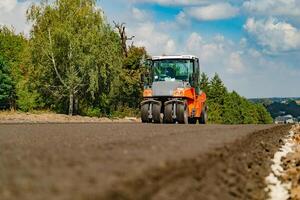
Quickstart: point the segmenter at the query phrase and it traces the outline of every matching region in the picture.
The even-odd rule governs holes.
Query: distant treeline
[[[263,104],[274,119],[279,116],[287,115],[291,115],[294,117],[300,117],[300,97],[277,97],[273,98],[261,98],[249,99],[250,101],[255,103],[259,103]]]
[[[250,98],[249,100],[252,102],[257,103],[261,103],[265,105],[266,106],[270,105],[271,104],[276,102],[277,103],[288,102],[295,101],[299,101],[300,103],[300,97],[274,97],[272,98]]]
[[[290,114],[291,115],[294,117],[300,117],[300,105],[299,105],[294,101],[288,101],[290,102],[283,103],[275,102],[267,106],[267,110],[270,112],[272,117],[275,118],[279,116],[286,115]]]
[[[103,16],[103,12],[96,7],[96,0],[59,0],[49,4],[45,2],[31,6],[28,10],[27,19],[33,26],[28,39],[21,34],[15,34],[11,28],[0,27],[0,109],[16,109],[24,112],[39,109],[46,109],[61,113],[76,114],[92,116],[113,116],[138,115],[140,102],[142,97],[143,84],[140,77],[144,70],[143,62],[148,56],[145,48],[127,45],[129,38],[126,34],[124,24],[109,25]],[[236,92],[228,92],[218,75],[210,79],[202,73],[202,88],[208,95],[209,117],[211,123],[241,124],[258,123],[270,123],[271,119],[265,108],[260,104],[251,103],[244,98],[239,96]]]

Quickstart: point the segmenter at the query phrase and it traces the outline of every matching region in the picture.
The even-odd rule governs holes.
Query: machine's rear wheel
[[[150,105],[146,103],[145,105],[144,103],[141,107],[141,117],[142,123],[150,123],[149,114],[149,109]]]
[[[174,120],[172,115],[173,105],[171,104],[167,104],[166,106],[165,104],[164,113],[164,122],[167,123],[174,123]]]
[[[183,124],[188,124],[188,107],[185,101],[184,104],[177,104],[177,109],[176,114],[178,123]]]
[[[205,107],[202,109],[201,116],[199,119],[199,123],[202,124],[207,124],[208,120],[207,108],[206,110]]]
[[[156,123],[162,123],[163,121],[163,119],[161,115],[161,105],[159,104],[153,104],[152,109],[152,114],[153,122]]]

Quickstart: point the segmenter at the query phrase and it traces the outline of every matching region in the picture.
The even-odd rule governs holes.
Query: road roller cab
[[[144,100],[141,103],[141,117],[143,123],[181,123],[185,124],[189,123],[194,124],[198,122],[204,125],[207,121],[207,107],[205,106],[206,98],[206,94],[200,90],[200,69],[199,60],[197,57],[190,55],[182,56],[156,56],[147,61],[147,72],[144,76],[144,83],[145,83],[143,95]]]

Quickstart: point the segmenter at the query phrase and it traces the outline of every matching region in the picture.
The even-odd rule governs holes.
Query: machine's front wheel
[[[178,123],[183,124],[188,124],[188,107],[185,101],[183,104],[177,104],[177,108],[176,113]]]
[[[161,115],[161,105],[159,104],[153,104],[152,107],[152,114],[153,122],[156,123],[162,123],[163,121],[163,119]]]
[[[174,123],[174,120],[172,115],[173,105],[171,104],[167,104],[166,106],[165,104],[164,113],[164,122],[167,123]]]
[[[189,118],[188,120],[189,124],[196,124],[197,122],[197,118]]]
[[[149,114],[149,110],[150,104],[146,104],[148,103],[144,104],[141,106],[141,117],[142,123],[150,123]]]

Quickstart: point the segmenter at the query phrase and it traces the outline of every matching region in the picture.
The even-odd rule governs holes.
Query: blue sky
[[[104,12],[109,24],[113,21],[126,23],[128,34],[135,36],[134,44],[138,46],[145,46],[151,55],[172,54],[194,54],[200,58],[203,71],[211,76],[215,73],[219,74],[227,87],[231,90],[235,90],[246,97],[300,96],[300,0],[294,0],[175,0],[100,0],[98,5]],[[22,1],[12,0],[0,0],[0,24],[12,24],[18,32],[29,33],[30,25],[25,23],[25,10],[33,0]]]

